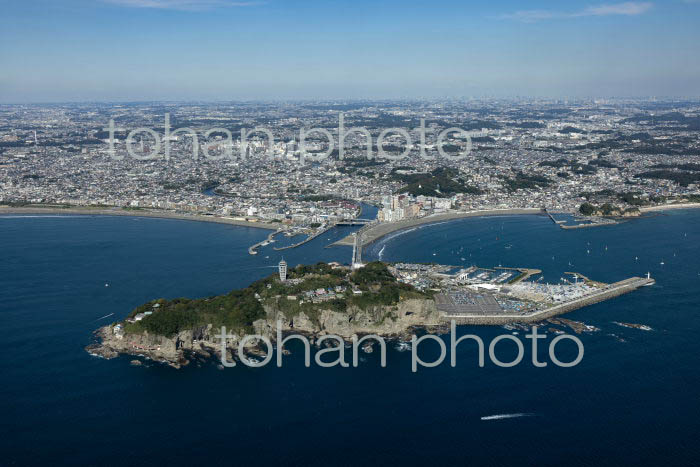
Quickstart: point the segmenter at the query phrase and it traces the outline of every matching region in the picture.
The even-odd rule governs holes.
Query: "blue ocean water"
[[[158,364],[130,367],[128,356],[108,361],[90,356],[82,349],[92,341],[91,331],[111,320],[121,319],[136,305],[156,297],[207,296],[243,286],[270,273],[281,255],[268,247],[251,257],[245,249],[268,235],[264,230],[176,220],[87,216],[0,216],[0,370],[3,374],[0,404],[0,465],[240,464],[267,463],[318,465],[394,464],[547,465],[692,465],[700,462],[700,449],[696,441],[700,425],[700,375],[698,368],[700,317],[700,211],[677,211],[612,226],[564,231],[542,216],[471,218],[395,234],[365,249],[365,259],[493,266],[526,266],[542,269],[546,280],[555,282],[570,269],[606,282],[651,272],[657,285],[571,313],[567,317],[598,326],[602,331],[580,336],[585,346],[584,360],[574,368],[534,368],[527,359],[514,368],[478,367],[473,347],[458,347],[456,368],[446,365],[410,372],[410,352],[389,351],[386,368],[379,368],[377,352],[364,356],[359,368],[304,368],[300,350],[296,348],[281,367],[218,369],[212,362],[176,370]],[[349,247],[323,248],[352,229],[337,229],[283,256],[291,264],[350,259]],[[460,327],[459,333],[476,333],[487,341],[506,331],[499,327]],[[649,332],[619,327],[613,321],[647,324],[655,330]],[[557,350],[561,360],[571,360],[576,348],[563,343]],[[437,354],[437,346],[426,343],[420,354],[426,361]],[[533,414],[526,417],[481,420],[498,414]]]

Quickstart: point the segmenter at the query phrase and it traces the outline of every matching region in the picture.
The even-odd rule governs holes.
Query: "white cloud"
[[[652,8],[652,2],[623,2],[625,3],[601,5],[593,7],[589,7],[579,14],[579,16],[596,16],[619,15],[625,15],[630,16],[643,14]]]
[[[581,11],[569,13],[551,10],[522,10],[514,13],[500,16],[501,19],[512,19],[524,22],[533,22],[543,20],[561,18],[571,18],[597,16],[605,16],[616,15],[633,16],[642,14],[648,11],[653,7],[653,3],[649,2],[623,2],[625,3],[606,4],[595,6],[590,6]]]
[[[521,10],[523,11],[518,11],[512,14],[504,15],[501,17],[504,19],[513,19],[525,22],[532,22],[541,20],[546,19],[552,19],[555,15],[553,12],[545,10]]]
[[[201,10],[205,10],[217,7],[241,7],[259,5],[261,2],[238,2],[222,0],[103,0],[109,3],[126,7],[139,8],[164,9],[190,11]]]

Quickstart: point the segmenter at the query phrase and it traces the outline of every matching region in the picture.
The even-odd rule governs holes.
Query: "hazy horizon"
[[[700,15],[700,2],[692,0],[601,2],[573,5],[541,0],[524,6],[516,1],[479,2],[470,6],[453,0],[432,3],[387,1],[378,6],[366,1],[343,2],[297,1],[233,2],[222,0],[68,0],[59,4],[45,0],[30,0],[20,4],[4,1],[0,29],[0,64],[0,104],[77,102],[347,100],[370,99],[513,98],[589,99],[596,98],[697,98],[700,94],[700,33],[697,26]]]

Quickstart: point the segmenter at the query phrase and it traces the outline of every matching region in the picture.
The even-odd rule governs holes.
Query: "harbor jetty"
[[[509,314],[475,315],[456,314],[444,313],[441,317],[446,323],[454,320],[457,324],[474,325],[500,325],[514,323],[530,323],[539,322],[568,312],[631,292],[641,287],[656,283],[652,278],[633,277],[618,282],[606,285],[596,292],[583,297],[525,314]]]
[[[325,228],[319,230],[313,234],[309,236],[303,240],[294,244],[281,247],[276,247],[272,248],[276,251],[279,251],[298,247],[306,243],[311,241],[316,238],[332,229],[337,224],[331,224]]]
[[[256,255],[257,253],[257,249],[262,246],[266,245],[274,241],[274,236],[279,233],[283,231],[285,229],[280,229],[270,233],[266,239],[259,242],[255,244],[248,248],[248,253],[251,255]]]

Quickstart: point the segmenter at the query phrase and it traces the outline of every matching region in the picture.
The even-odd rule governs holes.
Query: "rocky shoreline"
[[[393,306],[371,307],[365,310],[352,308],[343,313],[324,309],[313,319],[302,312],[288,319],[281,311],[266,307],[266,318],[253,322],[254,334],[262,336],[276,343],[278,322],[284,337],[292,333],[303,335],[313,340],[325,335],[336,335],[349,342],[353,337],[374,334],[382,337],[409,340],[415,330],[429,328],[434,332],[446,331],[446,323],[440,320],[440,315],[433,300],[425,299],[410,299]],[[195,358],[221,358],[221,331],[210,324],[193,329],[180,332],[170,337],[145,333],[139,334],[124,334],[117,331],[117,322],[97,329],[94,333],[95,342],[85,348],[92,355],[107,359],[125,355],[145,358],[177,368],[187,365]],[[237,360],[238,347],[245,334],[228,331],[234,337],[227,340],[226,355],[228,361]],[[242,351],[247,355],[261,355],[261,350],[256,343],[249,341]]]

